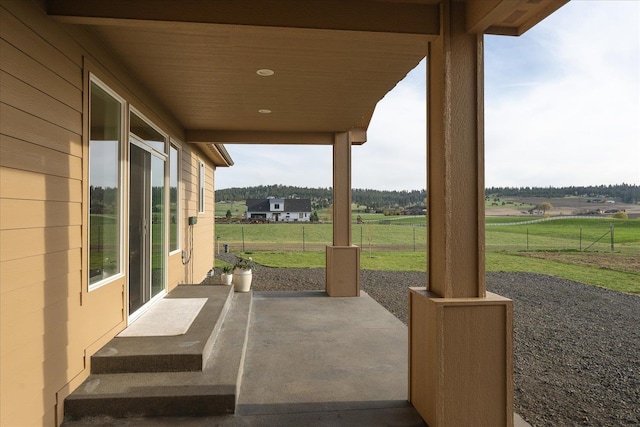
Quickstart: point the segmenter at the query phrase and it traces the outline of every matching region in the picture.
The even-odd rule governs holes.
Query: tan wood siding
[[[72,225],[81,225],[82,221],[81,214],[81,205],[77,203],[46,201],[18,200],[4,199],[0,210],[0,216],[2,216],[2,221],[0,226],[0,230],[50,227],[54,227]]]
[[[86,136],[86,77],[89,70],[176,139],[184,139],[183,131],[175,119],[103,47],[92,35],[81,28],[64,26],[47,17],[40,1],[2,0],[0,8],[0,226],[0,352],[2,356],[0,402],[0,425],[51,425],[61,422],[60,401],[89,374],[90,356],[126,325],[126,276],[119,276],[110,282],[88,293],[86,284],[86,254],[88,174]],[[199,216],[199,223],[194,230],[195,255],[190,265],[183,266],[179,252],[169,257],[169,288],[193,278],[202,279],[213,264],[213,167],[197,147],[182,144],[180,212],[182,248],[186,248],[188,232],[187,216]],[[198,161],[201,157],[207,166],[206,213],[198,215]]]
[[[35,283],[44,282],[48,280],[54,280],[61,276],[66,276],[70,274],[77,274],[78,281],[81,269],[80,256],[80,249],[72,249],[68,251],[62,251],[2,262],[0,272],[0,280],[2,283],[2,299],[9,292]],[[77,285],[79,292],[80,286],[79,281]]]
[[[179,284],[185,283],[184,271],[184,267],[182,264],[182,257],[180,252],[170,256],[168,266],[169,266],[168,291],[170,291],[174,288]]]
[[[65,226],[41,228],[24,229],[4,230],[0,231],[0,262],[61,251],[81,247],[81,229],[79,225],[74,226]]]
[[[21,79],[27,84],[37,89],[41,90],[46,88],[49,96],[78,111],[82,111],[82,88],[76,87],[24,53],[3,40],[0,43],[0,60],[3,64],[3,69],[8,73]]]
[[[81,134],[82,130],[82,114],[52,97],[27,84],[5,72],[0,72],[0,90],[2,94],[3,102],[13,106],[19,110],[26,111],[43,119],[75,133]]]
[[[55,201],[82,202],[82,192],[80,180],[41,174],[34,172],[0,167],[0,193],[4,199],[43,200]]]
[[[0,104],[0,115],[3,119],[1,130],[2,134],[24,141],[54,150],[80,157],[82,154],[82,139],[80,134],[74,133],[15,108],[5,104]]]
[[[81,305],[82,249],[82,108],[82,55],[67,36],[39,12],[31,14],[33,2],[4,1],[0,10],[0,113],[2,117],[0,132],[0,286],[1,322],[0,333],[2,392],[2,425],[54,425],[55,419],[56,392],[85,369],[84,348],[97,338],[81,330],[88,329],[95,334],[94,323],[111,322],[111,328],[121,321],[121,311],[103,321],[100,309],[91,313]],[[121,306],[121,289],[112,301]]]
[[[81,179],[82,175],[82,162],[80,158],[71,156],[66,154],[13,138],[8,136],[0,135],[0,166],[11,167],[15,169],[31,171],[43,174],[52,175],[69,178]]]
[[[44,18],[43,14],[39,17],[32,14],[33,8],[29,6],[27,2],[18,0],[4,2],[12,11],[0,8],[0,18],[2,22],[0,26],[0,37],[38,62],[42,64],[73,85],[78,88],[82,88],[82,74],[81,70],[82,62],[82,52],[64,37],[67,41],[64,45],[67,55],[55,47],[54,40],[61,38],[61,32],[52,27],[57,27],[55,24]],[[20,20],[29,21],[31,25],[26,24]],[[17,18],[13,13],[21,15]]]

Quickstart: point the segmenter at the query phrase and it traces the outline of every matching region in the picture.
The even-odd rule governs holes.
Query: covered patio
[[[213,342],[206,368],[201,372],[165,372],[92,375],[69,399],[72,403],[64,426],[97,425],[143,426],[160,425],[201,426],[209,425],[232,426],[318,426],[322,425],[421,426],[427,425],[407,399],[407,327],[364,292],[357,298],[331,298],[323,291],[260,292],[228,295],[232,288],[218,285],[179,286],[168,298],[192,299],[206,297],[212,301],[204,306],[186,334],[168,337],[119,337],[96,354],[99,359],[115,355],[114,347],[121,354],[134,348],[147,359],[138,363],[149,365],[183,343],[209,339]],[[194,398],[200,384],[208,384],[206,394],[217,388],[219,394],[201,402]],[[515,413],[515,426],[523,427],[528,425]],[[172,402],[163,408],[156,403],[160,398]],[[145,394],[153,395],[155,402],[144,402]],[[182,383],[181,376],[185,377],[183,390],[177,389]],[[81,421],[70,420],[81,415]],[[111,416],[129,416],[115,419]],[[183,394],[189,386],[193,389]]]
[[[151,374],[156,367],[170,371],[171,382],[150,375],[151,392],[143,384],[135,391],[157,411],[182,406],[174,393],[159,399],[158,392],[179,390],[202,404],[219,391],[238,390],[238,385],[218,387],[208,379],[201,383],[206,398],[194,397],[189,383],[197,373],[228,375],[223,359],[247,342],[246,365],[235,358],[235,373],[244,368],[243,394],[225,394],[224,404],[240,411],[231,421],[257,423],[318,416],[329,424],[355,416],[401,424],[513,426],[513,302],[486,291],[484,233],[484,34],[519,36],[564,4],[568,0],[139,0],[1,0],[2,36],[2,214],[0,224],[3,239],[2,278],[2,423],[22,425],[60,425],[64,410],[82,393],[100,415],[104,405],[90,396],[104,382],[84,382],[90,375]],[[199,283],[214,266],[215,169],[234,165],[224,144],[327,145],[333,149],[332,243],[326,247],[325,291],[321,294],[257,295],[255,299],[223,295],[217,310],[219,320],[243,317],[244,328],[216,322],[210,326],[217,345],[195,338],[181,344],[169,338],[136,345],[117,335],[164,299],[178,298],[191,283]],[[422,288],[411,289],[409,329],[370,300],[360,289],[360,248],[351,241],[351,147],[367,142],[367,132],[376,104],[426,56],[428,277]],[[107,408],[127,412],[114,390]],[[273,346],[275,333],[288,338],[284,347]],[[108,188],[110,197],[92,197],[93,190]],[[161,342],[161,350],[136,353]],[[107,181],[99,172],[102,166],[109,168]],[[222,357],[213,364],[208,356]]]

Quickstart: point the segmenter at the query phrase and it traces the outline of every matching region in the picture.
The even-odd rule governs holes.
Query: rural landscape
[[[640,186],[621,185],[617,186],[526,189],[489,188],[486,197],[486,269],[491,272],[525,272],[546,274],[640,296]],[[263,186],[216,191],[216,249],[218,253],[226,249],[239,255],[250,254],[258,263],[272,267],[324,267],[324,246],[331,243],[332,230],[331,226],[330,189],[315,189],[281,186]],[[405,192],[397,191],[353,190],[352,242],[362,248],[361,265],[363,270],[396,271],[426,271],[426,193],[422,191]],[[305,222],[282,223],[249,221],[245,218],[246,210],[245,197],[309,198],[319,221],[311,223]]]
[[[485,191],[486,289],[512,299],[514,303],[514,411],[532,426],[563,425],[627,426],[640,424],[640,373],[636,362],[640,346],[640,288],[640,186],[612,186],[556,188],[490,188]],[[216,237],[217,268],[231,264],[239,257],[251,257],[259,265],[254,278],[254,291],[324,290],[325,245],[331,245],[332,233],[331,189],[314,189],[280,186],[260,186],[216,191]],[[361,247],[361,289],[407,325],[408,318],[407,287],[425,287],[428,254],[426,249],[428,208],[424,191],[396,191],[352,190],[352,243]],[[248,215],[245,201],[263,198],[286,204],[288,198],[308,198],[313,211],[308,222],[284,222]]]

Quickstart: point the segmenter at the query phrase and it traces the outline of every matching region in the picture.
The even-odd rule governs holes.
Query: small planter
[[[233,278],[233,274],[231,273],[222,273],[221,276],[221,283],[224,285],[230,286],[232,283]]]
[[[235,291],[240,292],[249,292],[251,286],[252,276],[252,270],[248,269],[234,269],[233,280]]]

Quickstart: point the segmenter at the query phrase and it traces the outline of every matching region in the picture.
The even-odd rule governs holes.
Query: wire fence
[[[567,251],[640,253],[640,223],[636,225],[629,222],[617,225],[607,221],[564,221],[537,221],[518,223],[488,224],[485,230],[485,246],[487,251]],[[324,251],[326,246],[332,244],[332,224],[231,224],[217,225],[216,252],[231,251]],[[425,251],[427,246],[427,228],[422,224],[400,224],[391,221],[384,223],[352,224],[352,244],[360,246],[363,251],[378,252],[407,251]]]

